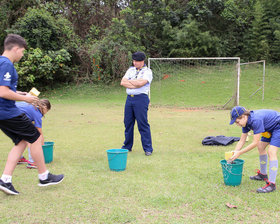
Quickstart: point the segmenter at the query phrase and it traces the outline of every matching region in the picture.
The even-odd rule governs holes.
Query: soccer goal
[[[171,106],[193,108],[230,108],[239,104],[240,72],[240,57],[218,57],[212,58],[206,57],[204,58],[148,58],[148,67],[152,69],[153,73],[153,82],[151,86],[151,101],[153,106]]]
[[[240,103],[245,105],[249,103],[255,102],[259,102],[264,100],[265,80],[265,60],[260,60],[262,61],[258,61],[243,63],[240,64],[241,69],[240,80]]]

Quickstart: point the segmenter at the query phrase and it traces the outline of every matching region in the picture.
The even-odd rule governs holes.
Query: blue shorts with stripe
[[[271,138],[267,138],[263,137],[261,139],[262,142],[266,142],[271,143],[269,144],[277,147],[280,147],[280,128],[278,129],[274,129],[272,133],[271,134]]]

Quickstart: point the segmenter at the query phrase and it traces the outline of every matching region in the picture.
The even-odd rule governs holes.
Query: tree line
[[[136,51],[143,51],[150,57],[240,57],[245,61],[265,60],[271,63],[278,63],[280,59],[280,0],[124,0],[33,0],[0,0],[0,31],[1,50],[3,50],[3,43],[5,36],[9,33],[16,33],[21,35],[27,40],[29,47],[23,59],[16,65],[20,78],[19,87],[28,88],[33,85],[38,86],[53,85],[54,83],[83,82],[109,83],[120,80],[127,68],[131,63],[131,54]]]

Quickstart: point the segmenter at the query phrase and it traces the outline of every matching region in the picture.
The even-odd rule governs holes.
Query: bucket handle
[[[227,169],[227,166],[224,164],[222,164],[223,168],[229,173],[236,176],[242,175],[242,171],[240,174],[236,174],[232,173],[230,169]]]
[[[121,152],[117,153],[112,153],[115,154],[114,156],[109,159],[108,157],[108,161],[114,160],[113,159],[117,156],[119,155],[117,154],[122,154],[126,152]]]

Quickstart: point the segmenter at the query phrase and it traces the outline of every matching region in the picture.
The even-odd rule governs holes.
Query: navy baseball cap
[[[240,106],[236,106],[234,107],[233,107],[230,113],[230,120],[231,118],[230,125],[231,125],[235,122],[237,118],[243,114],[245,111],[246,113],[246,109],[244,107]]]
[[[132,59],[136,61],[144,61],[146,56],[145,55],[143,52],[136,52],[132,54]]]

